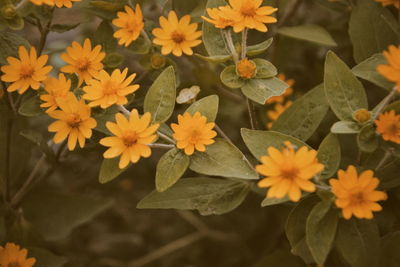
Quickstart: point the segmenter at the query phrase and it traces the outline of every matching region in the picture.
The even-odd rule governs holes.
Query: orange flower
[[[397,91],[400,92],[400,50],[397,46],[392,45],[390,46],[389,47],[389,51],[384,51],[383,53],[385,57],[388,62],[388,65],[378,65],[377,70],[378,72],[388,80],[392,82],[396,83]]]
[[[68,94],[73,94],[70,91],[71,84],[71,80],[67,79],[64,75],[65,74],[60,73],[58,79],[51,77],[44,81],[44,88],[47,93],[45,94],[40,95],[40,99],[45,102],[40,105],[40,106],[44,108],[48,108],[46,112],[54,111],[58,106],[57,102],[57,98],[63,98],[67,97]]]
[[[36,263],[36,259],[34,258],[27,258],[28,253],[27,249],[22,249],[17,245],[13,243],[6,243],[5,247],[0,246],[0,266],[9,267],[32,267]]]
[[[275,104],[274,109],[275,110],[271,110],[267,111],[267,116],[270,120],[271,121],[267,124],[267,128],[271,128],[273,124],[273,122],[277,120],[284,111],[291,106],[293,102],[291,101],[287,101],[286,104],[283,105],[280,103]]]
[[[139,3],[136,6],[136,11],[127,5],[124,8],[125,12],[117,12],[117,18],[112,20],[112,23],[120,29],[115,32],[113,36],[119,39],[118,44],[128,46],[139,37],[141,31],[144,27],[143,17],[141,9]]]
[[[230,12],[232,12],[232,8],[229,6],[220,6],[222,7],[214,8],[207,8],[207,12],[210,17],[211,18],[208,18],[204,16],[202,16],[203,19],[212,24],[217,28],[223,29],[230,26],[233,26],[234,22],[233,20],[225,18],[225,13]]]
[[[33,4],[37,5],[41,5],[45,4],[50,6],[54,6],[55,5],[60,8],[64,6],[64,7],[71,8],[72,6],[72,2],[79,2],[83,0],[30,0]]]
[[[35,48],[31,47],[29,54],[27,50],[24,46],[20,46],[18,50],[19,59],[12,57],[8,57],[7,60],[9,64],[1,67],[1,71],[5,73],[1,77],[1,81],[12,83],[7,89],[10,93],[11,92],[18,90],[19,94],[23,94],[27,89],[31,88],[35,90],[39,89],[40,85],[42,81],[46,80],[48,73],[52,70],[52,66],[45,66],[48,59],[48,55],[44,55],[37,57],[37,53]]]
[[[293,92],[293,88],[292,88],[295,83],[296,82],[292,79],[286,79],[286,76],[283,74],[278,74],[278,78],[288,84],[289,86],[282,95],[278,96],[274,96],[270,98],[266,101],[266,104],[279,103],[283,103],[287,97],[291,95]]]
[[[174,132],[173,137],[177,142],[177,147],[180,149],[184,149],[185,154],[189,155],[193,154],[195,150],[202,152],[206,150],[206,145],[214,144],[215,140],[213,138],[218,134],[213,130],[215,123],[211,122],[207,123],[207,118],[203,116],[197,111],[193,116],[186,111],[183,116],[178,114],[178,124],[172,123],[171,126]]]
[[[41,5],[45,4],[50,6],[54,6],[54,0],[30,0],[30,2],[36,5]]]
[[[372,176],[375,174],[370,170],[365,171],[358,175],[355,167],[350,165],[345,172],[344,170],[338,170],[338,179],[330,179],[329,182],[332,187],[332,191],[336,198],[336,206],[342,209],[342,214],[345,219],[350,219],[353,214],[358,218],[362,219],[363,218],[370,219],[374,218],[372,212],[382,210],[382,206],[375,202],[388,199],[385,192],[375,190],[379,184],[379,180]]]
[[[85,81],[86,83],[91,79],[98,74],[99,71],[103,69],[103,65],[101,62],[105,57],[105,53],[100,50],[102,49],[101,45],[97,45],[92,49],[91,41],[89,39],[85,39],[83,47],[77,42],[73,42],[71,46],[67,48],[67,53],[62,53],[61,58],[70,65],[62,66],[61,71],[67,73],[76,73],[79,78],[79,86]]]
[[[305,146],[302,147],[295,151],[293,145],[287,141],[284,148],[280,151],[272,146],[267,148],[268,156],[264,156],[260,159],[262,164],[255,167],[258,172],[267,177],[258,182],[258,186],[262,188],[269,188],[267,194],[267,198],[282,198],[286,195],[288,195],[289,199],[295,202],[299,201],[301,197],[301,190],[309,192],[314,192],[316,188],[315,184],[310,180],[324,169],[324,165],[318,162],[317,157],[317,152],[314,150],[310,150]]]
[[[253,60],[247,60],[249,59],[245,58],[241,60],[236,64],[236,71],[239,76],[244,79],[249,79],[253,78],[256,75],[257,67]]]
[[[396,8],[400,8],[400,0],[375,0],[378,2],[382,3],[383,7],[384,6],[394,5]]]
[[[387,141],[391,141],[400,144],[400,115],[396,115],[395,111],[394,110],[390,110],[390,111],[379,115],[379,119],[375,120],[375,124],[377,125],[377,132],[381,134],[383,139]]]
[[[164,55],[170,54],[171,52],[176,56],[180,57],[183,53],[189,55],[193,54],[192,48],[200,44],[202,40],[196,40],[201,36],[202,32],[197,30],[198,24],[196,23],[190,23],[191,17],[188,15],[183,16],[179,21],[176,14],[174,11],[169,11],[168,19],[162,16],[161,16],[159,20],[161,28],[155,28],[152,32],[155,37],[153,41],[154,44],[162,46],[161,53]]]

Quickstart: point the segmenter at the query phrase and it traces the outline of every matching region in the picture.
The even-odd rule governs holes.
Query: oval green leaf
[[[318,151],[317,158],[320,163],[324,164],[324,170],[320,174],[320,179],[323,180],[330,178],[334,175],[339,167],[341,159],[341,150],[340,143],[338,137],[334,134],[328,134],[324,139],[320,145]]]
[[[199,100],[190,105],[188,109],[185,111],[194,116],[194,113],[199,112],[204,116],[207,118],[207,122],[214,122],[217,116],[219,103],[219,99],[217,95],[210,95]]]
[[[328,46],[337,46],[337,44],[327,30],[318,25],[312,24],[307,24],[305,25],[285,27],[278,28],[278,33],[285,36],[314,43],[321,45]]]
[[[285,90],[289,87],[286,83],[279,79],[275,77],[267,79],[252,79],[246,82],[241,89],[243,94],[250,99],[257,103],[264,105],[266,101],[270,98],[274,96],[278,96],[284,93]]]
[[[256,65],[257,72],[256,73],[255,78],[264,79],[273,77],[277,75],[279,73],[278,72],[275,66],[270,62],[264,59],[258,58],[252,60]]]
[[[237,75],[235,65],[232,65],[225,67],[223,71],[221,72],[220,77],[221,80],[223,84],[230,88],[238,88],[242,87],[245,83],[245,81]]]
[[[99,178],[99,183],[104,184],[113,180],[123,173],[127,168],[121,169],[119,167],[119,157],[114,157],[116,158],[107,159],[103,159],[100,169]]]

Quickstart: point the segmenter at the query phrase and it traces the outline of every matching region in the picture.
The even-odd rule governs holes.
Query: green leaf
[[[174,68],[171,66],[169,66],[160,74],[151,86],[148,91],[145,97],[144,102],[144,111],[152,113],[152,122],[165,122],[172,115],[174,108],[175,104],[176,92],[176,82]]]
[[[368,109],[368,104],[366,94],[364,88],[359,80],[354,75],[345,63],[330,50],[327,54],[325,64],[325,69],[324,84],[326,96],[329,103],[336,116],[342,120],[352,120],[352,116],[353,112],[359,109]]]
[[[245,83],[245,80],[244,80],[237,75],[236,71],[236,67],[235,65],[231,65],[226,67],[225,67],[223,71],[222,72],[221,71],[220,78],[223,84],[230,88],[238,88],[242,87]]]
[[[397,22],[389,10],[381,5],[381,4],[374,1],[358,1],[356,6],[352,10],[349,23],[349,33],[352,44],[353,44],[354,56],[355,61],[359,63],[375,54],[383,51],[391,44],[398,44],[397,33],[393,30],[391,25],[397,25],[394,27],[398,28]]]
[[[353,267],[373,267],[377,264],[379,249],[379,232],[376,223],[372,220],[366,220],[353,219],[349,220],[342,220],[339,222],[336,240],[336,248],[346,261]]]
[[[55,159],[55,155],[52,149],[51,149],[41,133],[34,130],[24,130],[20,132],[20,134],[38,146],[43,153],[50,159]]]
[[[336,233],[339,217],[336,210],[332,209],[330,202],[320,202],[312,209],[307,219],[306,226],[306,241],[313,257],[318,264],[324,264],[327,257],[332,247]]]
[[[400,247],[397,245],[400,244],[400,232],[396,231],[388,234],[384,237],[382,238],[381,243],[381,253],[378,266],[391,267],[397,267],[399,262],[400,262]]]
[[[82,23],[73,23],[71,24],[52,24],[50,28],[50,31],[59,33],[63,33],[74,29],[80,25]]]
[[[312,24],[308,24],[304,25],[287,27],[282,27],[278,29],[278,33],[285,36],[314,43],[321,45],[328,46],[337,46],[337,44],[331,36],[328,31],[320,26]]]
[[[276,205],[284,203],[289,201],[289,200],[288,196],[286,196],[282,198],[267,198],[267,197],[262,201],[261,206],[264,207]]]
[[[223,63],[227,61],[232,59],[232,56],[230,55],[220,55],[208,56],[204,56],[200,54],[195,53],[194,55],[206,61],[214,63]]]
[[[6,60],[8,56],[18,57],[18,47],[21,46],[25,46],[28,50],[30,46],[30,45],[28,41],[21,36],[21,35],[10,32],[1,31],[0,34],[0,64],[8,64],[7,60]]]
[[[266,101],[270,98],[274,96],[278,96],[284,93],[285,90],[289,87],[286,83],[279,79],[275,77],[267,79],[252,79],[246,82],[241,89],[243,94],[250,99],[257,103],[264,105]]]
[[[387,64],[387,62],[383,55],[384,54],[378,53],[380,54],[375,54],[361,62],[352,69],[352,72],[358,77],[366,80],[376,85],[385,89],[390,90],[394,87],[394,83],[391,82],[386,79],[380,74],[377,71],[377,66],[383,64]]]
[[[103,184],[107,183],[113,180],[123,173],[127,168],[121,169],[119,167],[119,163],[120,157],[114,157],[116,158],[107,159],[103,159],[100,169],[99,177],[99,181],[102,185]]]
[[[229,142],[223,139],[217,138],[215,143],[206,147],[206,152],[196,152],[191,156],[190,169],[201,174],[233,178],[248,179],[258,179],[259,177],[257,173],[247,160],[241,151]]]
[[[370,153],[375,151],[378,148],[379,144],[379,138],[376,132],[376,130],[373,124],[368,124],[370,125],[365,125],[360,131],[358,134],[357,138],[357,142],[360,149],[364,152]]]
[[[156,187],[157,191],[162,192],[166,190],[175,184],[182,176],[185,172],[189,165],[190,161],[189,157],[179,149],[173,148],[163,155],[158,162],[156,169]]]
[[[319,200],[317,196],[313,196],[304,199],[299,202],[292,210],[289,215],[286,223],[285,228],[286,235],[290,244],[292,248],[292,253],[299,256],[308,263],[310,259],[310,251],[306,242],[306,225],[308,216],[313,208],[317,204]]]
[[[273,41],[273,39],[272,37],[267,40],[261,43],[255,45],[251,45],[247,47],[247,55],[250,56],[255,56],[260,54],[264,52],[269,48]]]
[[[152,45],[151,41],[147,35],[147,33],[141,33],[139,37],[133,43],[128,46],[128,50],[135,54],[138,54],[143,55],[148,54],[150,50]]]
[[[203,31],[202,37],[205,48],[209,56],[215,56],[228,55],[230,54],[226,48],[225,42],[222,33],[221,29],[215,28],[214,25],[208,22],[204,21],[202,28],[202,33]],[[228,5],[224,0],[208,0],[206,8],[213,8]],[[206,13],[203,15],[208,16],[208,14]]]
[[[138,203],[137,208],[142,209],[170,209],[193,210],[198,210],[201,215],[220,215],[231,211],[237,207],[243,202],[249,191],[249,187],[247,184],[230,180],[215,179],[202,177],[198,177],[196,178],[187,178],[179,180],[173,187],[164,192],[153,191]]]
[[[272,63],[266,60],[258,58],[252,60],[256,65],[256,66],[257,71],[255,77],[256,78],[262,79],[271,78],[277,75],[279,73],[278,72],[276,68]]]
[[[102,50],[107,53],[105,54],[111,53],[115,51],[117,47],[117,41],[113,36],[114,32],[112,27],[108,21],[107,20],[103,20],[99,25],[93,36],[93,45],[98,45],[98,44],[102,46]],[[95,1],[91,1],[91,3],[93,2]]]
[[[107,68],[111,68],[113,69],[118,67],[122,64],[124,60],[124,56],[118,53],[108,53],[105,58],[103,62]]]
[[[271,146],[281,149],[284,145],[284,141],[289,141],[294,145],[298,147],[306,146],[310,148],[308,145],[300,140],[288,135],[283,134],[278,132],[270,131],[253,130],[242,128],[241,131],[241,135],[246,145],[255,158],[259,159],[263,156],[267,155],[267,148]]]
[[[34,117],[39,115],[44,114],[44,112],[40,106],[41,103],[39,95],[35,94],[35,95],[23,101],[18,111],[19,113],[20,114],[27,117]]]
[[[337,121],[331,128],[331,133],[338,134],[356,134],[360,131],[360,127],[356,122],[352,121]]]
[[[204,116],[207,118],[207,122],[214,122],[217,116],[219,103],[219,99],[217,95],[210,95],[199,100],[190,105],[188,109],[185,111],[194,116],[194,113],[199,112]]]
[[[334,175],[339,167],[341,159],[341,150],[340,143],[338,137],[334,134],[328,134],[324,139],[320,145],[318,151],[317,157],[319,162],[325,165],[324,169],[320,175],[320,179],[323,180],[330,178]]]
[[[67,261],[67,259],[63,257],[55,255],[54,253],[45,249],[36,247],[29,247],[28,249],[29,253],[28,257],[32,257],[36,258],[36,263],[33,265],[36,267],[60,267],[64,266]]]
[[[324,118],[329,109],[329,106],[326,100],[323,85],[319,85],[297,100],[286,110],[281,114],[277,120],[273,123],[272,130],[293,136],[304,141],[311,137],[311,136],[316,130]]]

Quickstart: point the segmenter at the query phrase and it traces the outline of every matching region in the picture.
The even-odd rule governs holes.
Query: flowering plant
[[[399,0],[315,0],[311,1],[213,0],[188,1],[184,0],[0,0],[0,267],[77,266],[140,266],[156,264],[160,258],[167,259],[166,263],[152,266],[184,266],[186,261],[203,266],[282,266],[374,267],[398,265],[399,234],[400,142],[400,47]],[[164,231],[168,229],[179,235],[186,233],[181,221],[195,227],[195,232],[164,245],[170,238]],[[171,253],[185,252],[188,245],[197,246],[197,251],[169,259]],[[214,258],[203,257],[210,247],[217,247]],[[231,249],[217,242],[227,242]],[[232,250],[238,252],[232,261]]]

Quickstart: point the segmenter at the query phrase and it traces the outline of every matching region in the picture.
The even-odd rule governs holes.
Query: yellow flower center
[[[116,94],[118,90],[118,86],[116,86],[116,84],[111,81],[107,81],[103,87],[103,94],[106,96],[110,95],[114,95]]]
[[[79,71],[82,72],[87,71],[90,65],[90,61],[86,58],[84,58],[77,60],[77,61],[76,65]]]
[[[398,135],[400,131],[400,127],[397,126],[397,124],[391,124],[387,126],[387,131],[390,135],[394,135],[394,136]]]
[[[284,169],[281,170],[281,175],[284,179],[293,180],[296,178],[299,172],[299,169],[294,167],[290,168]]]
[[[130,147],[135,144],[136,144],[138,139],[138,134],[137,136],[136,132],[126,132],[122,138],[123,142],[126,147]]]
[[[255,76],[256,72],[256,64],[252,61],[247,59],[243,59],[237,63],[236,68],[237,73],[240,77],[245,79],[249,79]]]
[[[364,201],[364,196],[362,192],[357,192],[359,193],[354,193],[351,197],[351,201],[352,205],[358,205],[363,203]]]
[[[198,143],[198,142],[201,138],[202,132],[196,129],[192,131],[190,137],[189,136],[189,141],[191,144],[195,144]]]
[[[256,9],[255,7],[250,5],[246,5],[244,4],[241,8],[241,13],[243,16],[247,16],[252,17],[256,15]]]
[[[176,43],[180,44],[181,43],[185,40],[185,35],[177,31],[174,31],[171,35],[171,39]]]
[[[21,264],[17,262],[12,262],[8,263],[7,267],[21,267]]]
[[[136,23],[132,22],[134,23],[127,22],[125,25],[126,31],[130,34],[132,34],[136,32],[137,30],[138,32],[138,27]]]
[[[72,113],[74,114],[69,114],[69,115],[66,122],[67,122],[67,123],[71,128],[75,128],[79,127],[80,123],[81,123],[81,119],[79,115],[79,114]]]
[[[34,69],[30,66],[28,65],[24,65],[26,66],[22,66],[20,72],[21,79],[26,79],[30,78],[33,74],[34,73]]]

